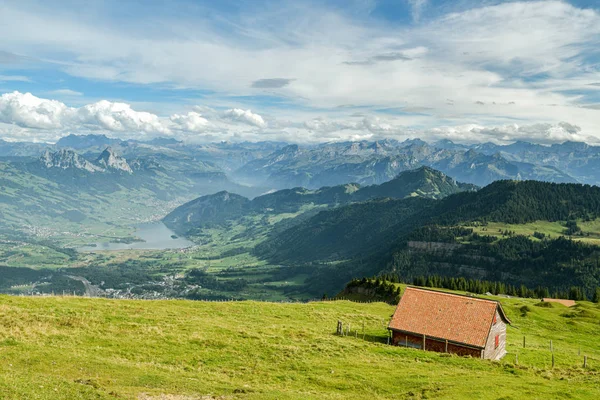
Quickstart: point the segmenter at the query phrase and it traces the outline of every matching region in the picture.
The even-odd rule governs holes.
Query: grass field
[[[563,222],[536,221],[531,223],[521,224],[510,224],[494,222],[490,222],[482,226],[468,226],[480,235],[487,235],[494,236],[499,238],[503,236],[503,232],[508,230],[513,232],[517,235],[522,235],[529,236],[534,240],[538,240],[533,237],[534,232],[542,233],[551,239],[555,239],[561,236],[565,236],[565,232],[566,228]],[[577,221],[577,225],[581,228],[583,235],[578,235],[572,236],[572,239],[596,245],[600,245],[600,219],[585,222],[581,220]]]
[[[508,354],[500,363],[387,346],[385,325],[395,308],[382,303],[360,304],[347,301],[299,303],[156,301],[132,301],[60,297],[32,298],[1,296],[0,303],[0,398],[13,399],[322,399],[525,399],[594,399],[600,397],[600,344],[596,338],[600,322],[600,310],[596,304],[582,303],[571,310],[559,305],[549,308],[536,306],[537,300],[501,299],[513,323],[508,332]],[[357,336],[338,337],[334,333],[337,319],[351,324],[352,331],[358,329]],[[552,370],[549,342],[552,338],[556,365]],[[582,369],[583,355],[588,355],[588,368]],[[514,365],[517,352],[520,364]],[[522,348],[523,335],[528,343]]]

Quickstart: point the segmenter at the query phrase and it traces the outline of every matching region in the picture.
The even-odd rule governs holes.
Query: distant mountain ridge
[[[61,149],[55,152],[51,152],[47,150],[41,155],[38,161],[40,166],[48,169],[57,168],[65,170],[79,170],[91,173],[98,173],[114,171],[119,171],[129,173],[133,173],[132,169],[125,159],[117,154],[108,146],[98,157],[93,163],[74,151],[66,149]]]
[[[9,160],[22,157],[38,157],[46,148],[52,152],[62,149],[74,150],[92,162],[105,148],[110,147],[128,161],[152,156],[157,159],[168,169],[175,167],[181,170],[200,162],[211,165],[241,184],[276,189],[300,187],[315,189],[325,186],[334,186],[354,182],[364,185],[380,184],[393,178],[402,171],[427,166],[441,171],[463,182],[484,186],[494,181],[503,179],[547,181],[551,182],[600,184],[600,147],[578,142],[566,142],[549,146],[519,141],[504,146],[492,143],[472,144],[458,144],[446,139],[430,142],[419,139],[400,141],[392,139],[300,145],[281,142],[225,142],[202,144],[185,143],[172,138],[154,138],[148,141],[115,139],[102,135],[73,135],[62,138],[55,144],[0,141],[0,159]]]
[[[113,151],[111,147],[107,147],[100,155],[96,160],[97,164],[108,170],[117,170],[132,173],[133,171],[126,159],[120,156]]]
[[[68,169],[74,169],[86,171],[91,173],[104,171],[101,167],[94,164],[72,150],[62,149],[56,152],[51,152],[47,150],[39,157],[39,164],[46,169],[57,168],[65,170]]]
[[[269,183],[279,188],[301,186],[312,188],[337,185],[349,182],[356,182],[360,184],[379,184],[391,179],[400,172],[423,166],[427,166],[441,171],[461,181],[483,186],[497,180],[506,179],[525,180],[530,179],[557,182],[574,183],[578,180],[561,170],[557,165],[547,165],[541,160],[535,160],[535,164],[529,160],[505,155],[495,146],[466,146],[456,145],[448,140],[437,142],[431,145],[419,139],[402,142],[388,140],[372,142],[353,142],[331,143],[305,147],[290,145],[276,151],[268,156],[251,161],[235,172],[234,177],[249,183]]]
[[[383,184],[363,187],[357,184],[349,184],[323,188],[316,190],[301,188],[286,189],[259,196],[251,200],[235,194],[224,192],[198,198],[177,208],[163,219],[166,225],[183,235],[190,229],[215,224],[222,224],[229,220],[235,219],[250,213],[291,213],[296,212],[304,205],[310,204],[323,205],[336,205],[371,200],[377,198],[391,198],[398,199],[410,197],[441,198],[454,193],[476,190],[477,186],[460,183],[440,172],[427,167],[422,167],[417,169],[403,172],[390,181]]]

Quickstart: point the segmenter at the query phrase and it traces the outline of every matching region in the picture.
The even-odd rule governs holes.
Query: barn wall
[[[423,341],[423,337],[419,335],[410,334],[396,331],[392,331],[392,344],[399,346],[407,346],[411,348],[422,349]],[[467,355],[478,358],[481,358],[481,350],[461,346],[456,344],[448,343],[448,352],[462,356],[467,356]],[[436,340],[426,337],[426,341],[425,345],[427,351],[445,352],[445,341]]]
[[[497,360],[502,358],[506,353],[506,323],[502,319],[497,309],[496,311],[496,323],[491,326],[490,332],[488,336],[484,353],[484,358],[492,360]],[[499,337],[499,344],[498,348],[495,348],[495,337],[497,334]]]

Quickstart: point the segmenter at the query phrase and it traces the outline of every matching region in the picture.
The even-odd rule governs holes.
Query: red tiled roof
[[[510,324],[499,303],[494,301],[447,293],[410,287],[407,287],[400,301],[389,325],[390,329],[399,330],[441,339],[446,339],[452,342],[460,343],[481,348],[485,346],[491,325],[497,308],[503,319]]]

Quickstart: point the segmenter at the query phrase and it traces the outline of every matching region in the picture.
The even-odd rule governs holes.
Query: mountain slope
[[[245,197],[235,194],[223,191],[218,193],[201,197],[184,204],[180,206],[164,217],[163,222],[169,227],[177,232],[187,232],[187,230],[201,226],[206,227],[225,223],[228,220],[234,219],[239,217],[246,213],[249,208],[251,201]]]
[[[167,226],[181,234],[185,234],[188,230],[208,225],[221,224],[228,220],[234,220],[244,215],[268,213],[272,214],[291,213],[298,212],[303,205],[324,205],[331,206],[380,198],[402,198],[411,197],[440,198],[450,194],[468,190],[476,190],[475,186],[456,182],[442,173],[426,167],[422,167],[416,170],[403,172],[392,180],[381,185],[362,187],[356,184],[350,184],[311,190],[303,188],[285,189],[257,197],[251,201],[236,195],[224,193],[202,197],[186,204],[178,208],[165,217],[164,221]]]
[[[461,183],[446,175],[429,167],[422,167],[417,169],[402,172],[395,178],[380,185],[369,186],[362,188],[355,193],[355,199],[360,200],[365,200],[377,198],[385,198],[424,197],[428,198],[439,199],[458,192],[465,191],[473,191],[478,188],[474,185]]]
[[[413,228],[412,221],[413,217],[429,209],[435,204],[434,200],[417,198],[401,200],[383,199],[348,205],[331,210],[323,211],[303,222],[273,236],[256,246],[254,254],[273,263],[298,263],[347,260],[352,258],[377,252],[392,245],[398,236],[409,233]]]
[[[107,147],[99,156],[96,160],[96,164],[108,170],[114,170],[132,173],[132,169],[125,159],[114,152],[111,147]]]
[[[330,211],[324,211],[306,221],[258,245],[256,251],[259,255],[277,262],[303,262],[349,258],[388,251],[390,246],[402,236],[422,226],[434,224],[450,226],[475,221],[483,222],[492,221],[511,223],[522,223],[540,220],[552,221],[579,218],[594,218],[600,215],[600,188],[585,185],[569,184],[556,184],[532,181],[498,181],[476,192],[457,193],[438,201],[408,200],[392,200],[384,202],[368,202],[363,204],[346,206]]]
[[[53,153],[48,150],[45,151],[38,160],[41,167],[49,169],[56,168],[65,170],[69,169],[74,170],[80,170],[90,172],[99,172],[103,170],[101,167],[92,163],[72,150],[67,150],[63,149]]]

